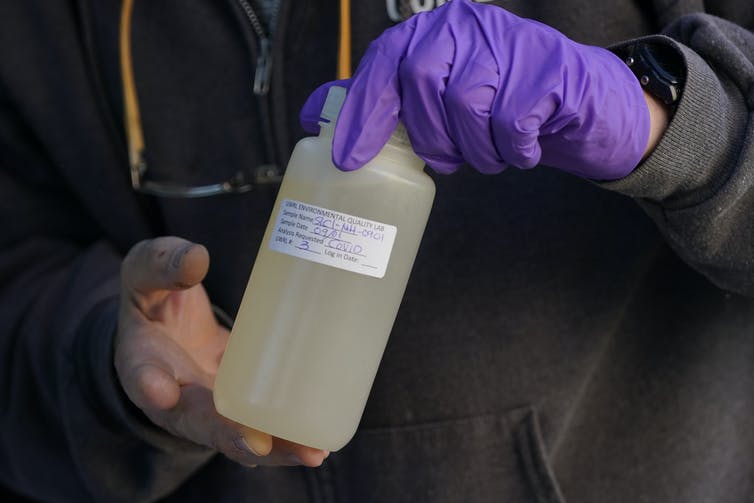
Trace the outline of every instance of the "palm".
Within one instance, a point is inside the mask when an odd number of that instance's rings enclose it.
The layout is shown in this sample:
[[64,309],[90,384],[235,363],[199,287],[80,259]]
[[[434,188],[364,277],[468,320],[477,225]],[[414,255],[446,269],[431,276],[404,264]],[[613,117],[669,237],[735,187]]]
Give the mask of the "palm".
[[211,388],[228,336],[228,331],[217,323],[204,287],[199,284],[186,290],[164,292],[164,298],[155,304],[145,314],[144,336],[152,338],[156,343],[153,347],[163,357],[172,361],[178,366],[176,377],[184,384],[190,383],[201,384]]
[[[115,367],[126,394],[156,424],[176,435],[216,449],[242,464],[305,464],[317,467],[328,453],[280,439],[273,440],[271,436],[251,429],[220,416],[215,409],[212,394],[215,376],[229,335],[229,331],[217,323],[205,289],[201,284],[209,265],[207,250],[175,237],[163,237],[137,244],[125,258],[122,267],[122,290],[118,330],[115,342]],[[254,453],[243,444],[253,445]]]

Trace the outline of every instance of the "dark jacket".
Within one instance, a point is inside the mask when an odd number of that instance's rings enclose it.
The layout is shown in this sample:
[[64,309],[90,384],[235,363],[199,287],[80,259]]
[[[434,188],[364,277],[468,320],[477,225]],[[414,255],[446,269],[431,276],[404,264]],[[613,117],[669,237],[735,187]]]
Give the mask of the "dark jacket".
[[[599,185],[543,167],[485,177],[468,168],[448,177],[435,176],[439,192],[408,289],[357,436],[321,468],[246,468],[157,429],[130,404],[118,385],[112,363],[120,259],[137,240],[165,233],[206,244],[213,260],[205,285],[214,304],[235,313],[275,195],[274,185],[243,195],[191,200],[170,200],[136,195],[130,188],[123,130],[117,48],[117,0],[20,1],[0,3],[0,483],[31,498],[47,501],[171,501],[588,502],[754,502],[754,124],[754,4],[749,0],[721,0],[705,14],[699,1],[500,1],[501,6],[552,25],[579,41],[603,46],[663,31],[688,70],[684,94],[667,133],[651,157],[623,180]],[[133,21],[134,59],[152,178],[189,184],[225,180],[241,166],[283,165],[300,131],[296,115],[308,93],[335,73],[337,1],[283,1],[274,43],[273,87],[268,97],[254,98],[250,83],[255,57],[232,1],[137,1]],[[370,40],[392,23],[381,0],[353,2],[354,64]]]

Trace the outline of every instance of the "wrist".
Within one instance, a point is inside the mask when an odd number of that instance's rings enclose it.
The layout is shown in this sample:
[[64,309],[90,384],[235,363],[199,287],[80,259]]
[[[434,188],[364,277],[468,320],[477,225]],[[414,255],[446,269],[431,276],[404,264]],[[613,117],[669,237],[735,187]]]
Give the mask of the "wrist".
[[642,40],[636,40],[614,50],[634,74],[642,89],[650,120],[650,128],[649,137],[641,160],[646,159],[653,151],[659,142],[668,126],[669,122],[681,96],[685,81],[685,66],[679,53],[671,46],[654,41]]
[[652,152],[659,142],[667,128],[670,120],[670,105],[666,104],[656,97],[645,90],[643,93],[649,114],[650,122],[650,131],[646,147],[641,160],[646,159]]

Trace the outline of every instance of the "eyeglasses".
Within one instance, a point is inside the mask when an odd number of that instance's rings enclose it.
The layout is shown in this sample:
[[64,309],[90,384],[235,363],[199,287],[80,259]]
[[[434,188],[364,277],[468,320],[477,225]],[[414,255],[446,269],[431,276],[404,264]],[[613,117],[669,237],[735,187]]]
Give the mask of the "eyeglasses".
[[244,193],[253,189],[256,185],[278,183],[282,178],[276,166],[264,165],[256,168],[251,176],[243,171],[239,171],[230,179],[223,182],[198,186],[189,186],[165,182],[146,180],[147,164],[145,156],[145,145],[140,112],[135,86],[131,50],[131,23],[133,8],[133,0],[124,0],[121,8],[120,25],[120,61],[124,100],[125,128],[128,150],[131,183],[134,190],[139,193],[163,197],[184,198],[193,198],[235,193]]

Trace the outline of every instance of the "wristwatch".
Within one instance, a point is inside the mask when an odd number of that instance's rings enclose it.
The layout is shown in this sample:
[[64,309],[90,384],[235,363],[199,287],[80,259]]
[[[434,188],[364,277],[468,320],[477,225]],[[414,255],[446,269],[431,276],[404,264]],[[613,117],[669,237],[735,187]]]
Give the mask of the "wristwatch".
[[664,44],[639,41],[623,47],[618,50],[618,54],[629,68],[636,76],[643,89],[674,109],[681,95],[685,78],[685,66],[676,50]]

